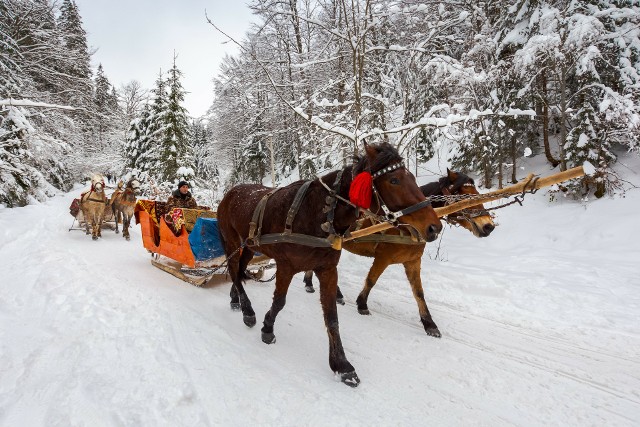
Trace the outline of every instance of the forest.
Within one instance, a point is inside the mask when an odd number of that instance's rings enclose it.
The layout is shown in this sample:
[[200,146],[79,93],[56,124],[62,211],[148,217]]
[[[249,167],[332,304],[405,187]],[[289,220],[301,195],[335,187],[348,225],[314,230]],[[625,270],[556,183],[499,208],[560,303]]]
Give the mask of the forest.
[[[0,4],[0,205],[11,207],[41,201],[96,172],[141,178],[147,196],[166,194],[179,179],[187,179],[203,190],[204,200],[213,206],[231,185],[241,182],[260,182],[270,185],[313,177],[350,162],[364,142],[389,142],[398,148],[415,174],[443,146],[448,147],[447,162],[452,168],[476,175],[481,188],[501,188],[522,178],[517,174],[523,157],[543,155],[551,168],[563,170],[589,162],[597,171],[561,188],[575,198],[623,195],[626,187],[616,171],[618,153],[640,151],[640,6],[634,0],[493,1],[251,0],[254,24],[241,40],[231,40],[241,53],[227,56],[218,70],[210,70],[216,88],[207,115],[191,118],[182,104],[185,96],[176,52],[170,52],[151,89],[134,80],[115,88],[100,63],[94,70],[81,13],[73,0],[3,0]],[[225,33],[222,24],[207,16],[211,30]]]

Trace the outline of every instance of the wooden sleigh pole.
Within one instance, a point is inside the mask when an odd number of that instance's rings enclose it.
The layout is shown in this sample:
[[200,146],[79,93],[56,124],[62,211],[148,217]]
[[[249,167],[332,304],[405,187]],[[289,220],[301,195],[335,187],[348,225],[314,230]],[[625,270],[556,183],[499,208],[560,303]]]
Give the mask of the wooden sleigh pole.
[[443,207],[434,209],[439,218],[441,218],[448,215],[481,203],[485,203],[508,197],[514,195],[536,190],[569,180],[581,177],[585,174],[582,165],[553,175],[545,177],[536,178],[533,174],[529,174],[523,181],[508,187],[488,193],[482,194],[482,198],[459,201]]
[[[481,195],[481,198],[477,198],[459,201],[443,207],[434,209],[439,218],[443,217],[481,203],[485,203],[523,193],[529,191],[529,192],[583,176],[585,172],[582,166],[579,166],[550,176],[537,178],[533,174],[529,174],[523,181],[508,187]],[[336,239],[332,246],[335,249],[341,249],[342,243],[392,228],[392,224],[385,222],[352,232],[349,236],[342,239]]]

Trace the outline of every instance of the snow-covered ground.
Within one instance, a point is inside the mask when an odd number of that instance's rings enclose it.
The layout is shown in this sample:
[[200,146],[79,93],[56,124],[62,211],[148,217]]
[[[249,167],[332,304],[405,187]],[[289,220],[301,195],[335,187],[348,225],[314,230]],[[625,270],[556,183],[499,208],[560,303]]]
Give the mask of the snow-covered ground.
[[[524,207],[514,206],[497,211],[499,225],[491,236],[480,240],[464,230],[446,227],[441,242],[430,245],[422,264],[427,301],[444,337],[437,339],[425,335],[402,267],[391,267],[381,278],[368,300],[372,316],[358,315],[354,302],[372,260],[344,253],[339,267],[340,283],[348,304],[339,308],[342,342],[363,383],[355,390],[338,382],[328,366],[328,343],[317,295],[304,292],[300,274],[296,277],[275,326],[277,344],[265,346],[260,339],[261,320],[271,303],[273,284],[247,283],[247,290],[257,313],[258,325],[250,330],[243,324],[240,313],[229,310],[229,283],[196,289],[153,267],[135,225],[130,242],[106,230],[97,243],[78,231],[67,231],[72,221],[67,209],[78,190],[40,204],[0,212],[0,426],[227,426],[268,425],[287,426],[548,425],[569,426],[637,425],[640,421],[640,190],[632,190],[623,198],[594,201],[586,205],[568,201],[549,203],[544,191],[526,197]],[[634,162],[626,179],[639,185],[638,159],[625,159]]]

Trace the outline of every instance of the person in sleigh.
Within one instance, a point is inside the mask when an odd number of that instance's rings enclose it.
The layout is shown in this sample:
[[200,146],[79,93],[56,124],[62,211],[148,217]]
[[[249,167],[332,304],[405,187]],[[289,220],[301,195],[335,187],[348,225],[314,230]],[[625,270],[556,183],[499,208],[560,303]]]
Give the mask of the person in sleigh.
[[172,207],[196,209],[198,205],[195,199],[192,195],[189,190],[190,187],[188,182],[184,181],[180,181],[178,184],[178,188],[172,192],[172,194],[167,201],[167,205]]

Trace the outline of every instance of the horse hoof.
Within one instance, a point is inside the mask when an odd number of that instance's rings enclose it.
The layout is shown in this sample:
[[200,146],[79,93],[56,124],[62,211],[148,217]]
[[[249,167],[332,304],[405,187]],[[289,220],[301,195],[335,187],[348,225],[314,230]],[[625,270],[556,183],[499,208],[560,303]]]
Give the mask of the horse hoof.
[[336,301],[336,303],[341,305],[345,305],[345,303],[344,298],[337,298]]
[[276,338],[274,334],[272,333],[267,333],[263,332],[262,335],[262,341],[267,344],[272,344],[276,342]]
[[115,230],[115,233],[118,234],[119,234],[119,230]]
[[344,383],[349,386],[354,388],[358,386],[360,382],[360,381],[355,371],[354,371],[349,372],[340,374],[341,380]]
[[366,308],[362,309],[358,308],[358,313],[362,315],[369,315],[371,314],[369,310],[367,309],[369,308]]
[[98,236],[92,236],[92,240],[98,240]]
[[130,236],[126,236],[126,240],[129,241],[130,241]]
[[230,305],[231,310],[234,311],[240,311],[240,309],[241,307],[239,302],[231,302]]
[[425,328],[426,333],[430,336],[437,338],[441,338],[441,334],[438,328]]
[[311,285],[306,285],[305,288],[306,292],[309,293],[314,293],[315,291],[314,287]]
[[256,322],[256,317],[255,315],[251,316],[245,316],[247,315],[243,316],[243,322],[244,322],[246,326],[251,327],[255,326]]

